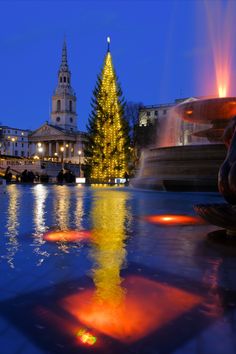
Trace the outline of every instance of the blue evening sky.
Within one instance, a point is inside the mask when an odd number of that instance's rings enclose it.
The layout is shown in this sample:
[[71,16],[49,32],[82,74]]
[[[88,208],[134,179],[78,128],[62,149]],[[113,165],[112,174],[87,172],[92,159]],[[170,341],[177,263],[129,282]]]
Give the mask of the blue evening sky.
[[[8,126],[35,129],[49,119],[51,96],[57,82],[57,72],[60,64],[62,43],[65,34],[67,39],[69,67],[72,73],[72,85],[77,95],[78,128],[85,131],[90,109],[90,102],[97,75],[100,71],[106,51],[106,36],[111,35],[111,49],[113,60],[126,100],[150,104],[172,102],[175,98],[210,94],[214,92],[206,92],[206,85],[198,82],[206,79],[201,69],[207,62],[209,69],[207,74],[212,75],[212,63],[210,57],[204,6],[204,1],[199,0],[127,1],[32,1],[0,1],[0,64],[1,70],[0,93],[0,122]],[[209,5],[214,7],[218,0],[208,0]]]

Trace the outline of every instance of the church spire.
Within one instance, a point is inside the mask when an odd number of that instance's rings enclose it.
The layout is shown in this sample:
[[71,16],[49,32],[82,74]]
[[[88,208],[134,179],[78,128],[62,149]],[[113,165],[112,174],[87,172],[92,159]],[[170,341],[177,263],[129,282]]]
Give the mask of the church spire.
[[64,40],[62,50],[62,54],[60,67],[58,73],[58,81],[57,86],[52,97],[52,102],[51,123],[65,130],[73,131],[77,131],[77,125],[76,102],[76,96],[74,91],[71,85],[71,73],[69,69],[67,58],[67,48],[65,38]]
[[66,39],[64,39],[62,51],[62,59],[60,67],[60,71],[67,71],[69,70],[68,66],[67,57],[67,50]]

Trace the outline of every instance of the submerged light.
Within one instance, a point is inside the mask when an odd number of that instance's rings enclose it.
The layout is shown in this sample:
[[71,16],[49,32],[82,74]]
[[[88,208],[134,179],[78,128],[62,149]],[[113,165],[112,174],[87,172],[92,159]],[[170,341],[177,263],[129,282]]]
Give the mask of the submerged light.
[[82,343],[90,345],[94,345],[96,343],[97,339],[97,337],[96,337],[87,331],[86,329],[82,328],[77,332],[76,336],[80,339],[80,340]]
[[145,216],[144,219],[149,222],[162,225],[186,225],[199,224],[203,224],[204,222],[202,219],[196,216],[180,215],[148,215],[150,216]]
[[43,239],[50,242],[75,242],[84,240],[88,239],[91,235],[91,232],[87,230],[78,230],[80,231],[74,230],[58,230],[54,231],[51,231],[44,234]]
[[193,111],[191,110],[187,110],[189,111],[186,111],[187,116],[188,115],[192,115]]

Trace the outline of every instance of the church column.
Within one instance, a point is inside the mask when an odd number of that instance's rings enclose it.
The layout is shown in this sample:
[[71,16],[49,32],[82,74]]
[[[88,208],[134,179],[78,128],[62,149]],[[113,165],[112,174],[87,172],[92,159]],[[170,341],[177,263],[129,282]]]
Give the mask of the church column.
[[66,144],[64,140],[63,143],[63,149],[64,147],[63,154],[63,158],[67,157],[66,156]]
[[49,150],[48,151],[49,157],[52,157],[52,144],[53,143],[49,142]]
[[68,157],[71,158],[71,151],[72,145],[70,141],[68,151]]
[[60,155],[59,150],[59,144],[57,140],[56,143],[56,151],[54,152],[56,152],[58,157],[59,157],[59,153]]

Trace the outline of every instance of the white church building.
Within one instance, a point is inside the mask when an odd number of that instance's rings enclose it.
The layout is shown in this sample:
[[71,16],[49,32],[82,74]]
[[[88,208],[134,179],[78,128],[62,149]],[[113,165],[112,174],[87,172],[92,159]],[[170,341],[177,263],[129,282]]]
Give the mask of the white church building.
[[78,131],[77,124],[76,101],[76,95],[71,85],[71,73],[69,69],[67,58],[67,51],[66,42],[64,41],[62,52],[62,58],[60,67],[58,73],[58,83],[52,97],[52,106],[50,122],[47,122],[37,129],[29,134],[28,138],[29,146],[29,157],[37,157],[55,161],[63,159],[64,162],[80,163],[78,164],[84,163],[84,146],[86,139],[86,133]]

